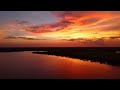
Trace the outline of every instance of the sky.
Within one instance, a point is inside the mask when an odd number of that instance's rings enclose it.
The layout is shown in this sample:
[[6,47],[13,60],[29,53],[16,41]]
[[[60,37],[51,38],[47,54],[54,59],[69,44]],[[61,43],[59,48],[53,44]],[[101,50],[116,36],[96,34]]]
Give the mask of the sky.
[[0,47],[119,47],[120,45],[120,11],[0,11]]

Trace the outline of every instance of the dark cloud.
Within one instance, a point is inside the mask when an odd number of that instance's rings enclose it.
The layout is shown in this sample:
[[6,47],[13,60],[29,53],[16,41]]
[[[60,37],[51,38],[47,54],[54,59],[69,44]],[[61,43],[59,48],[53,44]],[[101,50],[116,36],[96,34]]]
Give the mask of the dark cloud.
[[84,40],[84,42],[81,42],[85,45],[90,46],[99,46],[100,47],[105,46],[105,42],[103,38],[99,38],[95,40],[90,39],[88,40]]
[[78,38],[74,39],[63,39],[69,41],[73,41],[80,42],[87,45],[100,46],[104,46],[105,44],[104,39],[106,38],[99,38],[95,40],[93,39],[81,38]]
[[52,32],[61,30],[68,27],[71,23],[72,24],[73,23],[65,20],[63,20],[57,23],[45,25],[40,25],[27,27],[25,30],[33,33],[41,33]]
[[64,39],[62,40],[73,41],[83,41],[87,39],[85,38],[75,38],[77,39],[72,38],[70,39]]
[[28,40],[39,40],[41,39],[33,38],[23,37],[19,37],[17,38]]
[[23,37],[19,37],[9,36],[3,39],[18,39],[31,40],[48,40],[46,39],[41,39],[33,38]]
[[59,23],[64,24],[72,24],[74,23],[66,20],[63,20]]
[[120,36],[115,36],[113,37],[108,37],[111,39],[120,39]]
[[12,36],[8,36],[3,39],[17,39],[17,37]]

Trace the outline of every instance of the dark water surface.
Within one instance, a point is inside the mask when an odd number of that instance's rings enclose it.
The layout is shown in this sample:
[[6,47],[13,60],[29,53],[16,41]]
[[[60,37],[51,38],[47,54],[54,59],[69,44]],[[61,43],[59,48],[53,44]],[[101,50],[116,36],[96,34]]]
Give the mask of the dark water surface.
[[32,54],[32,52],[11,52],[7,53],[0,53],[0,79],[120,79],[120,67],[116,66],[109,65],[105,64],[102,64],[95,62],[86,61],[77,59],[67,58],[68,57],[55,56],[39,54]]

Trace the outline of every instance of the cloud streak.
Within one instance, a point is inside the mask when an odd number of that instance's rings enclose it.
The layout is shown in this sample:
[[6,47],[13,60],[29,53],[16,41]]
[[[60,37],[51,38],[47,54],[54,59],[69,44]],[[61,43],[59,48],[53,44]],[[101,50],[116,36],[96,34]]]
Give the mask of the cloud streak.
[[12,36],[8,36],[3,39],[18,39],[31,40],[48,40],[46,39],[40,39],[27,37],[18,37]]
[[[55,11],[51,12],[54,13],[52,14],[59,18],[58,21],[52,24],[40,25],[27,27],[25,30],[29,32],[36,33],[41,33],[54,32],[62,30],[68,30],[68,31],[73,28],[70,27],[75,26],[80,26],[85,28],[83,29],[86,29],[88,26],[92,28],[93,27],[97,27],[95,26],[101,27],[99,26],[103,24],[104,26],[106,22],[107,25],[101,29],[104,30],[111,30],[116,29],[116,30],[120,29],[120,28],[119,24],[117,24],[113,25],[114,21],[115,23],[118,22],[120,23],[120,17],[117,16],[119,16],[120,14],[119,12],[105,11],[107,12],[102,11],[104,12],[96,11]],[[119,18],[116,19],[116,21],[113,19],[111,18],[115,17],[113,18],[117,17]],[[83,27],[85,26],[87,27]]]
[[[120,39],[120,35],[119,37],[120,31],[120,11],[54,11],[50,12],[56,17],[58,18],[56,21],[48,24],[35,24],[33,25],[27,21],[17,20],[10,23],[8,28],[6,28],[7,32],[6,30],[7,37],[4,38],[7,39],[15,39],[32,40],[62,40],[68,42],[75,42],[82,43],[87,46],[87,45],[91,45],[102,46],[106,45],[106,42],[112,40],[110,41],[114,40],[119,43]],[[28,36],[32,36],[33,34],[33,37],[26,37]],[[6,31],[5,30],[1,30],[4,31]],[[0,38],[2,36],[1,34]],[[40,38],[37,38],[38,37]],[[51,38],[48,38],[49,37]],[[46,39],[43,39],[44,38]]]
[[72,24],[73,23],[65,20],[52,24],[44,25],[31,26],[26,28],[25,30],[29,32],[36,33],[41,33],[54,32],[61,30],[63,30],[63,29],[68,27],[68,26]]
[[114,36],[112,37],[108,37],[111,39],[120,39],[120,36]]

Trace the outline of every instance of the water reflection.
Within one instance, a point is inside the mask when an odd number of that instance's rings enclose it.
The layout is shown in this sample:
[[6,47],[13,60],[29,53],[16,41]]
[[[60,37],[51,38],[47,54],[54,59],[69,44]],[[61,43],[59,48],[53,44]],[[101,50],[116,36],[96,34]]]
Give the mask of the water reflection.
[[21,78],[24,79],[77,79],[79,78],[86,79],[93,78],[91,79],[100,78],[120,78],[120,67],[116,67],[109,65],[102,64],[94,62],[86,61],[75,59],[63,57],[57,56],[53,56],[37,54],[33,54],[30,52],[13,52],[11,53],[0,53],[0,79],[4,78],[21,79]]
[[104,56],[99,55],[89,54],[88,53],[86,54],[83,52],[79,53],[77,52],[73,52],[75,53],[71,52],[69,53],[68,51],[66,52],[59,51],[55,52],[57,51],[53,51],[41,52],[37,51],[35,52],[31,52],[34,54],[45,54],[55,56],[59,56],[71,58],[76,59],[81,59],[85,61],[91,60],[89,61],[94,62],[98,62],[102,64],[106,64],[116,66],[120,66],[120,61],[119,60],[120,56],[118,55],[116,55],[116,56],[112,54],[112,59],[111,56],[106,55],[108,56],[106,56],[102,55]]

